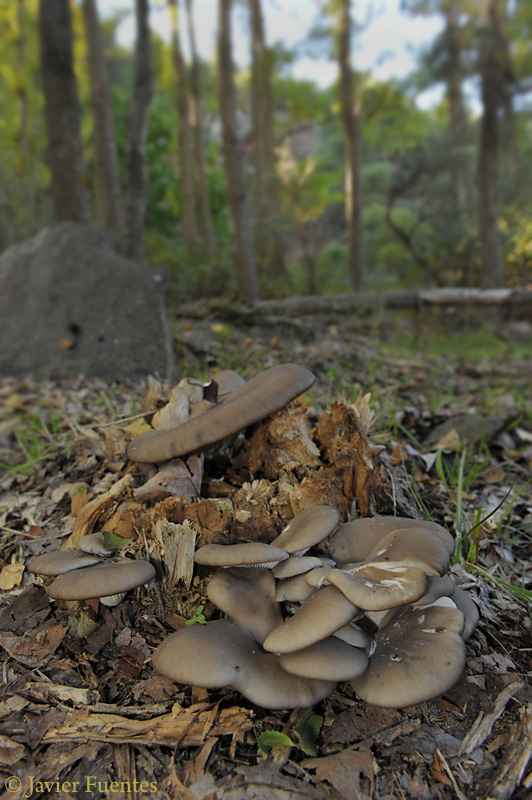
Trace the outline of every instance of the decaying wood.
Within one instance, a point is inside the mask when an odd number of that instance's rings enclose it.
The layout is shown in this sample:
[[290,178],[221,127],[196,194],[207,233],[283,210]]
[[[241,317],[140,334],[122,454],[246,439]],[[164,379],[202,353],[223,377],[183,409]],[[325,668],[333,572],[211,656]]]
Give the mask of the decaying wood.
[[119,500],[128,494],[130,488],[134,483],[134,476],[130,473],[128,473],[109,489],[109,491],[86,504],[81,510],[76,519],[71,536],[67,540],[64,545],[65,549],[75,549],[78,541],[81,537],[92,532],[97,522],[109,516],[109,510],[115,507]]
[[505,688],[497,697],[493,710],[486,714],[481,711],[472,727],[463,740],[457,755],[466,755],[472,752],[476,748],[482,745],[486,739],[490,736],[493,725],[497,719],[501,716],[505,709],[508,702],[524,685],[520,682],[514,682]]
[[194,570],[194,563],[193,559],[198,530],[188,519],[177,525],[164,519],[160,519],[155,526],[155,542],[159,547],[159,553],[151,553],[152,557],[158,555],[163,571],[163,587],[167,590],[171,590],[181,580],[186,588],[190,587]]
[[522,781],[528,764],[532,756],[532,704],[528,704],[521,711],[521,717],[515,734],[511,740],[502,763],[495,776],[491,787],[486,796],[486,800],[509,800],[513,795],[516,788]]
[[491,289],[443,288],[422,290],[402,290],[386,292],[372,292],[359,294],[295,297],[278,300],[266,300],[247,305],[232,303],[218,299],[208,299],[184,304],[180,306],[180,316],[192,318],[204,318],[214,314],[220,318],[237,319],[251,324],[274,314],[282,315],[288,317],[321,314],[338,314],[365,311],[416,309],[427,307],[478,306],[489,306],[515,308],[532,306],[532,290],[522,288],[510,289]]

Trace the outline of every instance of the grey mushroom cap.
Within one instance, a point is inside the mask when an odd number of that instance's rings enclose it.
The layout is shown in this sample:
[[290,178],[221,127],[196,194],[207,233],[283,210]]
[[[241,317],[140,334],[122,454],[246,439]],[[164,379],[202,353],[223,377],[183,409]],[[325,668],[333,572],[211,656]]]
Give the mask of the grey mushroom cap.
[[34,574],[38,574],[46,576],[57,576],[68,572],[100,563],[101,559],[97,556],[86,553],[79,550],[67,551],[58,550],[41,555],[34,558],[28,563],[28,571]]
[[282,549],[260,542],[246,542],[238,544],[226,545],[209,544],[198,549],[194,556],[194,561],[201,565],[221,567],[246,566],[272,566],[288,558],[288,554]]
[[464,616],[456,608],[434,605],[423,608],[407,607],[376,633],[368,668],[364,674],[352,681],[352,687],[360,698],[374,705],[395,708],[411,706],[439,696],[449,690],[459,679],[464,669],[466,660],[465,645],[461,635],[464,627]]
[[368,558],[369,554],[378,547],[381,541],[389,534],[399,529],[412,528],[421,528],[437,535],[441,538],[450,556],[454,553],[455,541],[451,534],[444,528],[435,522],[390,516],[369,518],[361,518],[342,524],[331,537],[328,543],[329,553],[340,567],[344,564],[363,561]]
[[467,642],[474,632],[478,624],[480,617],[479,609],[468,593],[459,587],[456,587],[455,592],[449,597],[455,604],[459,611],[463,612],[465,619],[465,626],[461,636]]
[[207,587],[207,596],[212,602],[236,623],[253,637],[257,642],[262,643],[272,630],[282,624],[283,617],[280,605],[275,599],[276,583],[270,570],[263,568],[226,568],[215,574],[211,579]]
[[48,595],[54,599],[73,600],[81,600],[105,597],[129,591],[151,581],[155,576],[155,568],[149,562],[140,560],[125,560],[118,562],[105,562],[67,573],[58,577],[47,590]]
[[354,604],[366,611],[383,611],[394,607],[411,603],[420,599],[425,592],[427,584],[427,577],[422,570],[405,567],[400,567],[392,569],[382,568],[377,564],[359,565],[355,574],[339,569],[329,570],[327,577],[328,582],[335,586]]
[[272,631],[263,643],[264,649],[276,653],[285,653],[303,649],[329,636],[354,618],[358,611],[340,591],[333,586],[326,586],[316,591],[305,601],[294,615],[284,621],[282,625]]
[[353,646],[335,637],[331,636],[299,651],[284,654],[279,657],[280,664],[286,671],[302,677],[324,680],[345,681],[353,679],[363,674],[368,667],[369,661],[364,650]]
[[424,595],[414,604],[419,607],[431,604],[438,599],[445,596],[451,597],[456,589],[456,585],[452,577],[448,574],[441,576],[428,576],[427,588]]
[[335,682],[305,679],[286,672],[281,666],[276,656],[263,653],[255,640],[238,626],[226,620],[219,620],[205,624],[183,628],[165,639],[153,653],[152,662],[155,669],[164,676],[179,683],[211,689],[229,687],[237,690],[253,703],[266,708],[279,709],[311,706],[328,696],[335,688]]
[[305,573],[313,569],[323,565],[322,559],[316,556],[290,556],[289,558],[281,562],[272,569],[273,576],[278,579],[284,579]]
[[211,375],[211,379],[217,384],[217,398],[219,402],[222,399],[227,395],[239,388],[245,384],[245,380],[240,374],[233,370],[221,370]]
[[133,461],[148,462],[159,462],[189,454],[228,437],[282,408],[312,385],[315,379],[314,375],[304,367],[293,364],[282,364],[273,367],[256,376],[229,394],[211,409],[168,431],[150,431],[135,438],[127,448],[128,457]]
[[372,638],[364,631],[356,625],[351,622],[334,632],[332,636],[341,639],[342,641],[355,647],[364,649],[371,645]]
[[[362,563],[377,566],[384,566],[388,568],[407,567],[423,570],[429,576],[442,576],[449,567],[451,556],[442,539],[438,535],[423,528],[410,527],[396,530],[384,537],[376,548],[371,551]],[[348,566],[344,564],[343,569],[357,569],[360,565],[354,564]]]
[[311,586],[306,580],[306,572],[292,577],[277,581],[276,594],[276,600],[279,602],[287,602],[302,603],[309,597],[317,591],[315,587]]
[[96,532],[80,537],[77,541],[77,545],[78,549],[84,552],[103,557],[108,557],[113,556],[115,552],[118,548],[110,548],[105,546],[103,532]]
[[318,544],[329,536],[338,524],[340,516],[337,510],[324,504],[306,509],[294,517],[286,526],[278,537],[271,544],[290,553],[301,553]]

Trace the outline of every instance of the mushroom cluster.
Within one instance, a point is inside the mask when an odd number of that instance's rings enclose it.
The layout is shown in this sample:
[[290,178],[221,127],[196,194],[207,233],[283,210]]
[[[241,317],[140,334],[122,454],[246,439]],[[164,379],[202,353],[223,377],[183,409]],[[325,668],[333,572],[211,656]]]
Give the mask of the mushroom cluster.
[[338,681],[349,681],[359,697],[378,706],[401,707],[416,704],[444,693],[458,680],[465,666],[465,643],[479,620],[476,606],[447,573],[454,548],[454,538],[437,523],[391,517],[361,519],[338,526],[339,513],[329,506],[316,506],[297,515],[271,544],[206,545],[196,550],[196,564],[222,568],[208,581],[207,597],[228,617],[180,629],[161,643],[152,656],[155,669],[175,682],[208,688],[232,687],[257,705],[269,708],[290,708],[312,705],[330,695]]
[[77,543],[78,549],[72,551],[60,550],[34,557],[29,563],[28,568],[32,574],[55,577],[54,581],[46,588],[48,595],[54,599],[67,600],[85,600],[98,598],[103,605],[110,606],[117,605],[124,597],[126,593],[147,583],[155,577],[155,568],[148,561],[123,558],[114,558],[115,550],[105,546],[102,533],[94,533],[80,538]]

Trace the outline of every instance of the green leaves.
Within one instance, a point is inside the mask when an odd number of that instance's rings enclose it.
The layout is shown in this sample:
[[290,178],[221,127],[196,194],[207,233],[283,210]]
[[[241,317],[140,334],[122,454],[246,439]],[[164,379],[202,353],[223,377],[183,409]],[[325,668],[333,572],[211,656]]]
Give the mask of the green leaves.
[[202,604],[198,606],[196,616],[190,619],[185,622],[185,626],[191,626],[197,623],[203,624],[207,624],[206,619],[202,612],[205,605]]
[[112,549],[120,549],[125,547],[131,544],[131,539],[121,537],[115,534],[113,534],[103,531],[103,543],[105,548]]
[[323,717],[313,714],[296,725],[290,732],[290,736],[279,731],[271,730],[262,732],[258,739],[258,745],[263,758],[267,757],[272,748],[283,746],[297,747],[303,751],[307,756],[317,756],[317,740],[323,724]]

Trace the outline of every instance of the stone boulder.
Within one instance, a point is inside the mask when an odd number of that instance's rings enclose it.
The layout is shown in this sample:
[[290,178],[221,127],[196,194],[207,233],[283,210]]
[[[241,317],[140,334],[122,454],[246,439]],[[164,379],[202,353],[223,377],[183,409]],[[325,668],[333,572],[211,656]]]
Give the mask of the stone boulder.
[[126,259],[115,252],[109,235],[90,226],[76,223],[63,223],[43,230],[33,238],[8,248],[0,257],[0,375],[11,376],[30,373],[39,377],[55,377],[66,374],[82,374],[110,379],[145,377],[148,373],[169,377],[172,367],[172,344],[163,301],[164,292],[169,280],[168,270],[155,269]]

